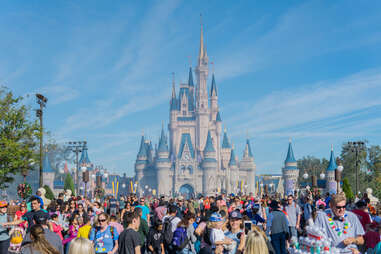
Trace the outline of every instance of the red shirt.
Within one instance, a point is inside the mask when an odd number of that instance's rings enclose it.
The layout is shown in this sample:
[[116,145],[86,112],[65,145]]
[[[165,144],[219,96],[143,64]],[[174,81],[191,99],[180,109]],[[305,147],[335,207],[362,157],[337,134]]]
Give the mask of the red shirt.
[[362,210],[356,209],[352,210],[352,212],[356,214],[360,221],[363,227],[364,231],[366,231],[366,225],[371,223],[371,221],[369,213],[366,212]]
[[369,231],[364,235],[365,243],[367,248],[375,248],[375,247],[380,241],[380,234],[377,232],[373,231]]

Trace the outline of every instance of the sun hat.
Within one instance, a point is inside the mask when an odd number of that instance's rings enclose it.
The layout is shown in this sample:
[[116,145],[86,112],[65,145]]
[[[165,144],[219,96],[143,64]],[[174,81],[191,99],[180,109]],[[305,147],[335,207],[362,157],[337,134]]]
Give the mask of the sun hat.
[[7,207],[8,205],[7,201],[0,201],[0,208]]

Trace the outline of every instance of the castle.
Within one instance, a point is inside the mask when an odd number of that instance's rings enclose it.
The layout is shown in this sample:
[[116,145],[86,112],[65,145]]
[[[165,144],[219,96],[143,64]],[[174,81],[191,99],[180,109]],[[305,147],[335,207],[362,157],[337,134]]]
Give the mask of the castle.
[[[190,67],[188,82],[184,84],[180,84],[179,93],[176,94],[175,82],[173,82],[170,104],[170,114],[168,127],[169,135],[167,136],[163,127],[157,148],[153,148],[152,143],[142,135],[140,146],[135,165],[135,179],[138,193],[142,195],[148,194],[147,189],[154,190],[157,194],[170,196],[179,195],[189,196],[199,193],[206,195],[211,195],[218,192],[233,193],[255,193],[255,173],[256,167],[249,140],[247,139],[242,159],[239,160],[235,154],[234,147],[229,141],[226,130],[222,133],[222,122],[219,108],[217,86],[214,74],[212,73],[210,91],[208,87],[209,61],[203,38],[203,27],[201,24],[200,45],[197,65],[194,72]],[[196,78],[196,87],[193,80],[194,73]]]

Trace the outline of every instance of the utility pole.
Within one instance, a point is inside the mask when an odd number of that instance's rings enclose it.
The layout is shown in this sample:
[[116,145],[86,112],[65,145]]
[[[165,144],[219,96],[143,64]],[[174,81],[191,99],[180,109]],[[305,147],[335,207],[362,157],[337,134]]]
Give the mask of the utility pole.
[[40,152],[39,171],[39,187],[43,187],[43,164],[42,166],[43,160],[43,108],[45,107],[48,100],[48,99],[41,94],[36,94],[37,103],[40,105],[40,108],[36,110],[36,116],[39,117],[40,123]]
[[356,195],[358,195],[359,187],[359,181],[358,177],[359,171],[359,162],[360,162],[359,158],[360,152],[364,151],[364,150],[366,147],[364,142],[362,141],[356,141],[354,142],[348,142],[348,145],[351,150],[351,151],[355,153],[355,178],[356,184],[355,182],[356,190]]
[[75,179],[76,191],[76,195],[79,195],[79,161],[78,157],[80,152],[82,152],[83,148],[86,144],[88,142],[84,141],[74,141],[72,142],[68,142],[68,149],[76,154],[76,166]]

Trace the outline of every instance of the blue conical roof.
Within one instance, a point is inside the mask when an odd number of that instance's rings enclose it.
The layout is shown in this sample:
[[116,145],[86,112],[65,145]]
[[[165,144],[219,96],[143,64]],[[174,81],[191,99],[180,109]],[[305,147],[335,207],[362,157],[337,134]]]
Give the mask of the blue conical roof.
[[210,131],[208,131],[208,134],[206,144],[204,149],[204,153],[207,152],[215,152],[214,146],[213,145]]
[[292,143],[290,141],[289,144],[287,155],[285,162],[286,163],[291,163],[296,162],[293,151],[292,147]]
[[138,157],[141,157],[149,155],[147,153],[147,152],[146,148],[144,135],[142,135],[141,139],[140,148],[138,153]]
[[82,152],[81,157],[79,161],[80,164],[91,164],[91,160],[90,162],[89,157],[87,151],[88,150],[86,144],[84,144],[82,148]]
[[235,156],[234,149],[231,149],[231,153],[229,162],[229,166],[236,165],[237,165]]
[[228,139],[226,130],[225,129],[224,133],[222,145],[222,148],[231,148],[231,146]]
[[166,137],[164,132],[164,128],[162,128],[160,140],[159,141],[158,152],[168,152],[167,138]]
[[337,167],[337,165],[335,159],[333,148],[331,150],[330,160],[329,164],[327,168],[327,171],[335,171]]
[[192,87],[194,86],[193,79],[193,75],[191,66],[189,70],[189,75],[188,84],[191,88]]
[[248,152],[249,157],[253,157],[253,156],[250,143],[248,138],[246,141]]
[[221,119],[220,112],[217,112],[216,120],[217,122],[221,122],[222,120]]
[[172,94],[170,104],[170,110],[177,110],[178,106],[177,100],[176,97],[175,85],[173,82],[172,90]]
[[53,168],[52,168],[48,157],[48,153],[46,153],[44,154],[43,167],[43,172],[46,173],[53,173],[55,172]]
[[213,73],[212,78],[211,93],[210,92],[211,96],[217,96],[217,88],[214,75]]

